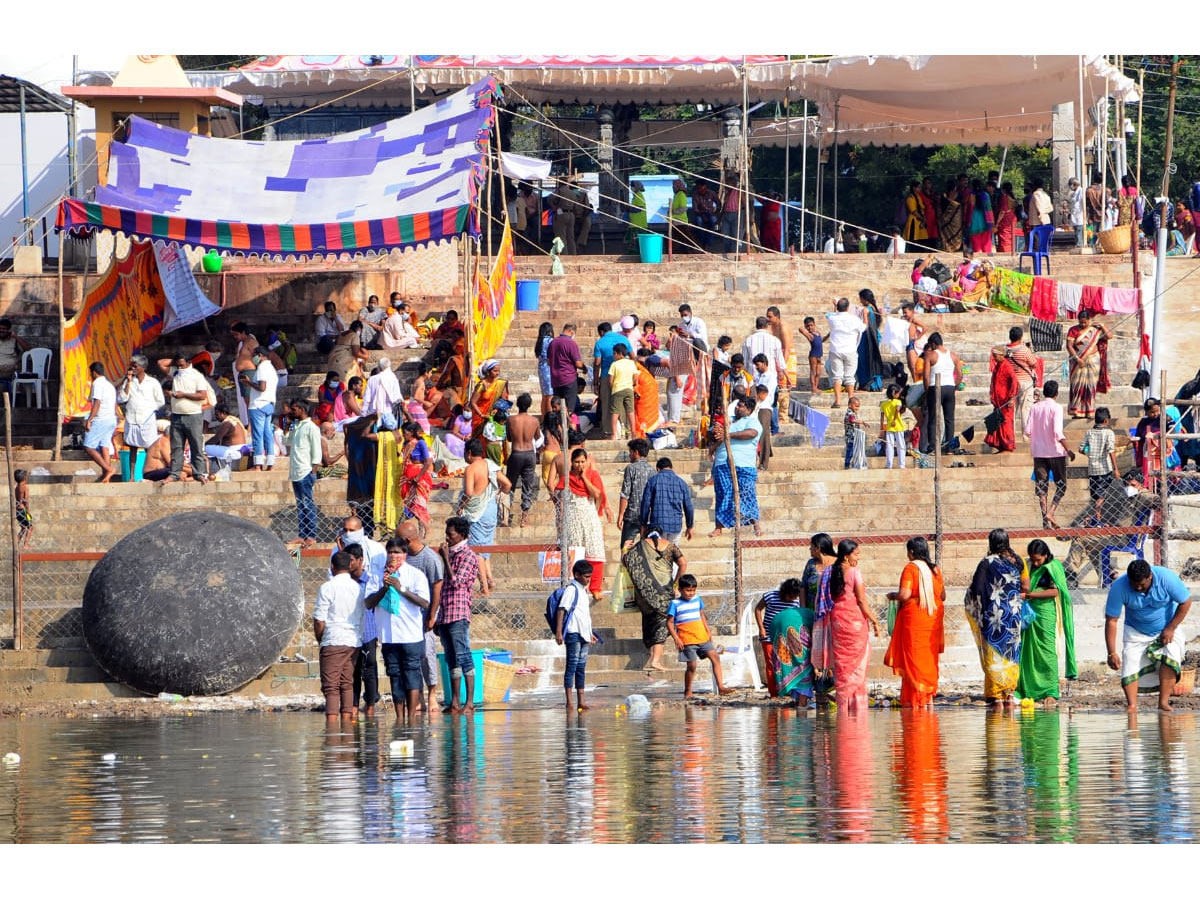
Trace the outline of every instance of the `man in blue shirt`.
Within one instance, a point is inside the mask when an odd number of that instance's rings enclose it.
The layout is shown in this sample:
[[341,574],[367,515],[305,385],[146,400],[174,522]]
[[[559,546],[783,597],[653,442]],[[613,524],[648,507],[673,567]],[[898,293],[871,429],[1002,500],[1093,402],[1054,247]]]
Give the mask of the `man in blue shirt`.
[[[1115,580],[1110,588],[1105,610],[1105,633],[1108,668],[1121,671],[1128,712],[1137,713],[1137,692],[1159,690],[1159,710],[1170,711],[1170,697],[1180,674],[1186,637],[1180,626],[1191,606],[1190,592],[1177,575],[1166,567],[1152,566],[1143,560],[1133,560],[1124,575]],[[1123,609],[1125,616],[1122,653],[1116,651],[1117,623]]]
[[634,357],[634,348],[628,338],[618,332],[614,331],[609,323],[601,322],[597,329],[599,337],[593,348],[593,376],[594,388],[599,400],[600,415],[598,425],[602,439],[611,439],[611,421],[608,414],[611,392],[608,377],[610,367],[613,361],[613,348],[619,344],[625,346],[629,357]]
[[675,473],[670,458],[661,456],[656,463],[657,472],[647,480],[641,496],[640,512],[641,532],[642,537],[656,530],[669,542],[678,543],[680,537],[685,535],[689,541],[692,537],[694,522],[694,509],[689,487],[686,481]]
[[709,537],[719,536],[725,528],[735,526],[733,498],[733,477],[737,479],[742,524],[753,524],[755,536],[762,536],[756,492],[757,474],[757,445],[762,433],[762,425],[754,412],[754,402],[740,396],[734,406],[733,420],[728,427],[728,452],[720,424],[713,431],[718,442],[713,461],[712,476],[714,485],[717,527]]

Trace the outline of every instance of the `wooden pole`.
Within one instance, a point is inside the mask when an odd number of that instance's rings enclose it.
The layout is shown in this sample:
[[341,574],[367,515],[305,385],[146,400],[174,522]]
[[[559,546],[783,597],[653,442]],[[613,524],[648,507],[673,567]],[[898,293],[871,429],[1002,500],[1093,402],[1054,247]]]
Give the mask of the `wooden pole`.
[[10,538],[11,542],[13,623],[14,649],[21,650],[23,642],[23,601],[20,588],[18,540],[16,518],[15,484],[12,455],[12,407],[9,393],[4,391],[5,429],[5,441],[9,503]]
[[1162,201],[1159,207],[1160,220],[1156,236],[1155,296],[1154,300],[1151,366],[1153,384],[1155,374],[1161,374],[1163,370],[1162,349],[1163,345],[1164,313],[1166,282],[1166,257],[1168,238],[1168,227],[1169,191],[1173,150],[1173,134],[1177,80],[1183,57],[1175,56],[1173,60],[1170,77],[1164,156],[1164,167],[1161,188]]
[[489,265],[493,256],[493,240],[492,183],[493,164],[491,152],[486,155],[487,166],[486,189],[485,201],[486,205],[486,227],[487,253]]
[[1166,411],[1167,386],[1165,369],[1159,371],[1160,391],[1160,424],[1159,473],[1160,507],[1160,533],[1158,557],[1158,565],[1169,567],[1169,549],[1168,544],[1169,522],[1168,481],[1166,460],[1170,454],[1168,438],[1169,426]]
[[943,552],[943,526],[941,476],[941,445],[942,441],[941,398],[942,377],[939,373],[935,378],[934,388],[935,392],[933,408],[933,423],[926,421],[926,427],[931,427],[933,431],[933,439],[935,463],[934,468],[935,532],[935,563],[941,567]]
[[563,467],[563,487],[559,494],[558,540],[560,552],[560,568],[561,586],[565,587],[570,581],[569,571],[569,549],[567,545],[566,510],[569,488],[567,482],[570,470],[570,453],[568,439],[568,426],[570,413],[567,409],[565,399],[560,398],[555,402],[560,411],[560,455]]
[[[789,202],[790,198],[790,85],[789,89],[785,89],[785,102],[784,106],[785,122],[785,166],[783,214],[781,225],[783,240],[783,250],[787,250],[789,246],[788,229],[788,221],[790,217]],[[770,249],[779,250],[782,248],[776,247]]]
[[732,422],[728,411],[730,398],[727,384],[722,387],[723,406],[721,412],[724,419],[723,438],[732,485],[734,514],[733,536],[734,568],[735,620],[740,622],[743,607],[742,564],[742,551],[740,537],[741,518],[740,493],[736,467],[734,463],[729,433]]
[[1139,73],[1138,136],[1137,140],[1136,163],[1136,183],[1137,189],[1140,195],[1141,177],[1142,143],[1142,130],[1144,103],[1144,81],[1145,71],[1143,68]]
[[58,268],[58,308],[59,330],[59,385],[56,420],[55,440],[52,450],[52,460],[58,461],[62,459],[62,425],[65,412],[64,408],[65,394],[65,326],[64,297],[64,262],[65,230],[60,232]]
[[474,378],[473,351],[473,322],[476,299],[474,295],[472,274],[471,249],[471,238],[467,235],[463,237],[464,257],[463,271],[466,327],[465,332],[466,339],[465,358],[466,399],[470,398],[473,387]]
[[748,75],[745,56],[744,55],[742,70],[743,101],[742,106],[742,166],[741,185],[743,193],[743,202],[745,210],[745,231],[747,240],[746,251],[750,251],[749,240],[753,232],[752,223],[753,200],[750,195],[750,162],[748,106]]

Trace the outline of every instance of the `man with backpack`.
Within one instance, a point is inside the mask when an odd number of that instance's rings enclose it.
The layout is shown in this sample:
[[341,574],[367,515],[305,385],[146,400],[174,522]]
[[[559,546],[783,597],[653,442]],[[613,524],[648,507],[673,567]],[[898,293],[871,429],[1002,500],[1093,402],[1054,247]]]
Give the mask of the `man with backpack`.
[[589,708],[584,702],[585,674],[589,645],[599,642],[591,628],[589,583],[593,572],[592,563],[580,559],[572,568],[573,581],[566,586],[555,590],[547,600],[546,618],[558,644],[566,646],[566,661],[564,671],[564,686],[567,711],[572,709],[571,691],[574,686],[576,696],[575,709],[582,712]]

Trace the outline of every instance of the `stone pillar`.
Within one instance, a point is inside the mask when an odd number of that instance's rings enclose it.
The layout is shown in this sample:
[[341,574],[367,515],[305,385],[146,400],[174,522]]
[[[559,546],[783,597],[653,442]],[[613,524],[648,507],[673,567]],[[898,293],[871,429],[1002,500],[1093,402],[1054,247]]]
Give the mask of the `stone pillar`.
[[1068,180],[1076,174],[1076,137],[1078,126],[1077,112],[1072,102],[1055,105],[1052,109],[1052,163],[1051,182],[1047,187],[1054,204],[1054,224],[1067,224],[1070,220],[1059,213],[1068,198]]
[[614,167],[613,129],[614,117],[613,110],[607,106],[599,106],[595,115],[598,124],[599,136],[597,156],[600,168],[599,174],[600,208],[602,218],[609,222],[613,221],[609,216],[624,218],[627,211],[624,202],[628,195],[628,190],[619,177]]
[[741,136],[742,114],[740,107],[727,107],[722,113],[722,141],[720,149],[722,166],[727,171],[741,172],[742,166],[742,140]]

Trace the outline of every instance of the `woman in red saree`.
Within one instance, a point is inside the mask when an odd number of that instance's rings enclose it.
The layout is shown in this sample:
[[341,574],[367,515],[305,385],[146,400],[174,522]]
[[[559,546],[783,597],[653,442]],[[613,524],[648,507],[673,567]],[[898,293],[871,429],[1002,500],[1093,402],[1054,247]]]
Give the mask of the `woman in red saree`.
[[430,520],[428,503],[432,487],[432,453],[423,438],[420,426],[413,422],[407,422],[402,426],[403,444],[400,451],[401,461],[402,481],[400,487],[400,496],[403,506],[405,517],[415,517],[427,526]]
[[1014,249],[1014,239],[1017,222],[1016,213],[1016,201],[1011,182],[1007,182],[1002,185],[997,201],[996,218],[996,235],[997,251],[1001,253],[1012,253]]
[[771,192],[762,202],[760,233],[762,245],[766,250],[781,252],[782,223],[781,218],[781,203],[782,197],[776,192]]
[[867,711],[867,673],[870,651],[868,627],[878,636],[881,626],[866,597],[864,580],[858,566],[860,545],[852,539],[843,539],[838,546],[837,560],[831,568],[830,591],[834,605],[830,614],[833,652],[833,664],[838,712],[856,713]]
[[928,541],[923,537],[910,538],[906,546],[909,561],[902,573],[899,590],[888,594],[888,599],[899,603],[890,644],[884,658],[884,664],[901,677],[901,707],[930,707],[937,692],[939,676],[939,656],[944,650],[944,622],[945,588],[940,570],[930,559]]
[[612,520],[612,514],[607,505],[606,493],[599,472],[589,466],[588,452],[580,446],[571,452],[569,479],[564,482],[560,467],[557,493],[565,521],[563,528],[567,547],[583,546],[585,559],[593,565],[593,571],[589,586],[593,599],[599,599],[603,583],[605,552],[601,514]]
[[995,366],[991,376],[990,397],[995,413],[999,413],[1001,417],[1000,425],[994,431],[989,430],[984,442],[1001,453],[1015,452],[1014,412],[1017,398],[1020,392],[1020,385],[1017,379],[1015,365],[1007,355],[997,361],[993,359]]
[[1107,367],[1107,349],[1109,333],[1103,325],[1093,321],[1091,310],[1081,309],[1078,314],[1078,323],[1067,331],[1066,346],[1069,357],[1069,415],[1073,418],[1092,418],[1095,414],[1097,394],[1107,392],[1110,386]]
[[660,398],[657,380],[649,371],[640,359],[636,362],[637,374],[634,385],[635,401],[633,423],[634,438],[644,438],[647,432],[655,430],[661,421]]

